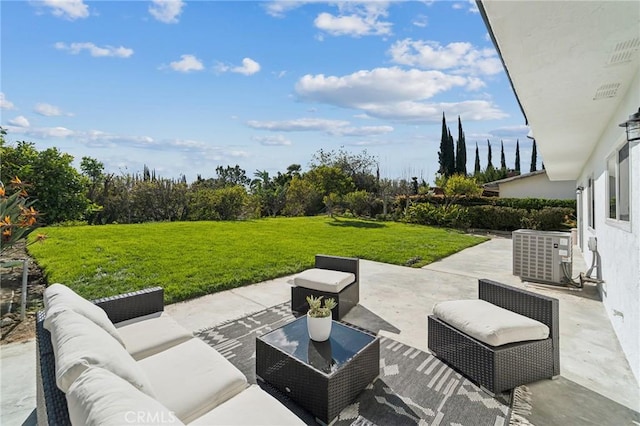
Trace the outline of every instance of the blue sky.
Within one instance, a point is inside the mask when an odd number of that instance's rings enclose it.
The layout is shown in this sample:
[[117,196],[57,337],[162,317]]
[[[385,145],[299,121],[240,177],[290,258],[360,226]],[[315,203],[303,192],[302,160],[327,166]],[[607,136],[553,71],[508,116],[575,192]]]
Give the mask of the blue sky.
[[475,143],[479,143],[482,168],[487,164],[487,138],[491,141],[494,166],[500,162],[500,141],[504,141],[507,166],[513,167],[516,139],[520,139],[521,166],[528,171],[531,148],[524,119],[474,1],[319,2],[241,1],[45,1],[2,1],[1,124],[8,132],[7,141],[32,140],[38,149],[57,148],[74,156],[76,167],[83,156],[97,158],[112,173],[139,173],[145,164],[164,177],[215,177],[215,167],[239,164],[251,178],[256,170],[266,170],[272,175],[295,163],[306,169],[318,149],[368,153],[378,158],[382,177],[395,178],[419,176],[432,183],[438,167],[438,153],[443,111],[455,139],[459,114],[467,141],[468,169],[473,170]]

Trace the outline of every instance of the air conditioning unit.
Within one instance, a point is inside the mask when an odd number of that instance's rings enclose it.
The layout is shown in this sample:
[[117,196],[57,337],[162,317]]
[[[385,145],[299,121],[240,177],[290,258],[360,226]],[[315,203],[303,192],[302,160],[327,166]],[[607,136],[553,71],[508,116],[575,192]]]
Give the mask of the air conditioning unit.
[[513,274],[520,277],[524,281],[561,285],[569,282],[572,274],[572,249],[571,234],[566,232],[540,231],[525,229],[520,229],[512,232],[513,258]]

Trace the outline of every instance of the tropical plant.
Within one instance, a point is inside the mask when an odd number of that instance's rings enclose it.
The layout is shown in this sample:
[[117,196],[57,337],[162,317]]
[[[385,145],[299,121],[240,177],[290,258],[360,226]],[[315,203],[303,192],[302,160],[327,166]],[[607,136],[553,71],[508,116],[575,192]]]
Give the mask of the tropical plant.
[[331,316],[331,310],[338,305],[337,304],[334,298],[329,298],[324,300],[324,306],[322,306],[322,302],[323,296],[315,297],[312,294],[306,297],[307,302],[309,305],[308,316],[315,318],[322,318]]
[[[18,242],[27,238],[27,236],[37,228],[38,224],[37,219],[39,212],[33,206],[36,200],[30,199],[24,187],[28,186],[17,177],[11,180],[11,185],[17,189],[12,195],[7,195],[4,186],[0,181],[0,224],[1,240],[0,253],[10,248]],[[45,236],[41,233],[36,241],[40,241],[44,240]]]

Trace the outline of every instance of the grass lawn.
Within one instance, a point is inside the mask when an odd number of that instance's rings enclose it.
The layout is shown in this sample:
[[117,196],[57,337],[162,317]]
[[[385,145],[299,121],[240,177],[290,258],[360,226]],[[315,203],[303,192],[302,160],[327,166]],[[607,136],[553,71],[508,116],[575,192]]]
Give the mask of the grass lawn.
[[393,264],[420,267],[486,240],[452,230],[389,222],[378,222],[340,218],[316,217],[273,218],[250,221],[147,223],[143,224],[64,227],[48,227],[42,231],[49,236],[44,243],[29,245],[29,251],[43,270],[49,283],[59,282],[69,286],[86,298],[98,298],[153,286],[164,286],[166,303],[176,302],[219,291],[299,272],[313,266],[315,253],[353,257]]

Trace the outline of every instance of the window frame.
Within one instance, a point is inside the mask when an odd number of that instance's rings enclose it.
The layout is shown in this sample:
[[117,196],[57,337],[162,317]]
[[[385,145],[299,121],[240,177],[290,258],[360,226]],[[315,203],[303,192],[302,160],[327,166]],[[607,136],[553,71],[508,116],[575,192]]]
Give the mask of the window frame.
[[[631,179],[631,150],[630,144],[625,138],[623,142],[616,145],[612,152],[606,159],[606,177],[607,181],[606,188],[607,192],[606,197],[606,205],[607,209],[606,222],[611,225],[630,231],[631,229],[631,204],[632,200]],[[620,154],[626,149],[626,158],[621,161],[626,161],[625,172],[621,175],[621,165]],[[615,200],[615,218],[611,214],[611,206],[612,196]],[[625,202],[627,215],[621,215],[621,201]],[[610,174],[610,164],[613,163],[615,176],[612,181]],[[622,198],[620,195],[623,189],[627,191]],[[611,194],[612,189],[615,190],[615,194]],[[613,189],[611,184],[616,185]]]
[[587,196],[587,224],[589,229],[595,230],[595,210],[596,212],[595,203],[595,182],[593,176],[589,176],[587,179],[587,190],[586,188]]

